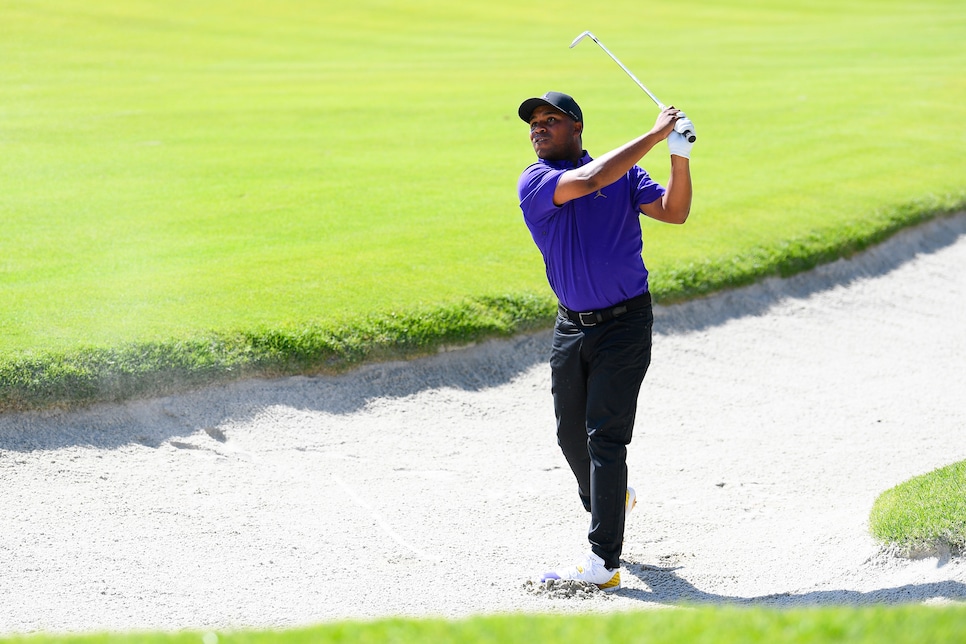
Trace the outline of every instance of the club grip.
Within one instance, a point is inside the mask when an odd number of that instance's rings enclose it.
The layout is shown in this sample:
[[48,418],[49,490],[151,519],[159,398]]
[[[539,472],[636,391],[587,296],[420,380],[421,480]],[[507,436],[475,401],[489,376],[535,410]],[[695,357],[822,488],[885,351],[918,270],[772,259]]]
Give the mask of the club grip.
[[674,125],[674,130],[681,134],[690,143],[694,143],[696,140],[696,134],[690,129],[680,129],[685,124],[678,120]]

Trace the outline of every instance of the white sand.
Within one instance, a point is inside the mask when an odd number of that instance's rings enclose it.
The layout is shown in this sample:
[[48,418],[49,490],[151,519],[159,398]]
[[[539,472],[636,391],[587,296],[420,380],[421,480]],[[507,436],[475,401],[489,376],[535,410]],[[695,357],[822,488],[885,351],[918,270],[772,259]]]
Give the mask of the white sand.
[[789,280],[778,280],[686,305],[657,308],[654,362],[645,384],[628,466],[641,503],[628,522],[623,591],[565,599],[531,591],[524,582],[586,551],[586,522],[572,478],[554,442],[547,359],[549,332],[493,343],[417,361],[367,367],[346,376],[250,381],[180,395],[82,411],[0,415],[0,634],[46,631],[225,629],[294,626],[332,620],[389,616],[454,616],[513,611],[603,611],[650,608],[687,602],[768,606],[965,601],[966,561],[945,556],[910,561],[885,554],[866,532],[869,509],[882,490],[966,456],[966,315],[966,214],[910,230],[868,253]]

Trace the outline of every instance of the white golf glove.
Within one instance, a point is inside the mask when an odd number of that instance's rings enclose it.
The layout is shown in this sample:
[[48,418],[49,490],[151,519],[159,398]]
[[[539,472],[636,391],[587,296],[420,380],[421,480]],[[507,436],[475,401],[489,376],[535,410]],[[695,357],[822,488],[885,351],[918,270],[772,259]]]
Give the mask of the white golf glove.
[[672,131],[667,139],[670,154],[690,158],[690,153],[693,143],[688,141],[683,132],[689,131],[693,134],[696,134],[694,126],[690,119],[685,117],[677,120]]

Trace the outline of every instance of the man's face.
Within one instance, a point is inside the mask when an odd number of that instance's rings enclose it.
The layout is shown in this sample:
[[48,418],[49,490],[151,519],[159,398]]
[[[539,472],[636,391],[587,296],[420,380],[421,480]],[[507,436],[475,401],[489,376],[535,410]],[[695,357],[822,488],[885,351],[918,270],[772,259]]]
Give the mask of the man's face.
[[574,120],[560,111],[548,106],[539,106],[534,111],[530,120],[530,139],[538,158],[552,161],[561,160],[575,160],[580,157],[582,150],[581,139],[582,123]]

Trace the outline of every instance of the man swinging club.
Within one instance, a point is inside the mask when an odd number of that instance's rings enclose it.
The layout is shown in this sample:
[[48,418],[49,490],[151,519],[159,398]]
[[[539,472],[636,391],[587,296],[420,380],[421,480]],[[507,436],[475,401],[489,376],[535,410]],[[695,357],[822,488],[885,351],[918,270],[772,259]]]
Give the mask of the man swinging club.
[[[662,222],[682,224],[689,215],[692,197],[689,156],[693,144],[677,131],[695,131],[692,122],[674,124],[687,117],[675,107],[664,108],[650,130],[594,160],[582,147],[584,120],[580,107],[570,95],[550,91],[541,97],[526,99],[517,110],[521,119],[529,124],[530,140],[539,160],[524,170],[518,181],[518,193],[525,222],[544,259],[548,281],[559,302],[550,361],[558,443],[577,480],[579,498],[591,517],[589,532],[590,552],[574,565],[545,573],[542,579],[586,580],[609,592],[620,588],[620,560],[626,515],[637,501],[633,490],[627,486],[626,449],[631,440],[640,388],[650,362],[653,317],[647,270],[642,259],[641,213]],[[663,139],[669,142],[671,172],[665,189],[636,164]]]

